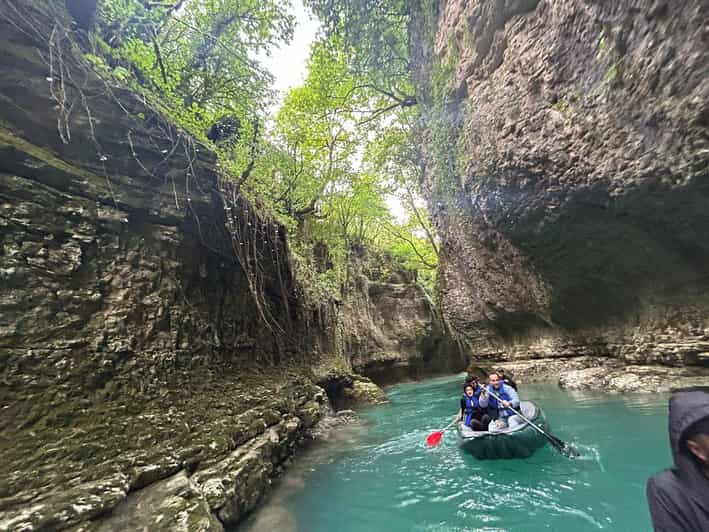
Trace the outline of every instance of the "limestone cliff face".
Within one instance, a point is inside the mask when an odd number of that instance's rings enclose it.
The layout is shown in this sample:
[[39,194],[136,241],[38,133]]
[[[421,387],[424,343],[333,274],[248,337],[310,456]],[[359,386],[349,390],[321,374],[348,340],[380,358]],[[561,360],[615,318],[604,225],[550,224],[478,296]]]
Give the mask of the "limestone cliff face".
[[[137,95],[108,79],[101,79],[83,59],[62,1],[0,2],[0,195],[0,435],[3,469],[0,475],[0,530],[125,528],[216,530],[237,521],[251,509],[295,447],[320,416],[325,396],[305,375],[316,344],[296,287],[282,228],[257,212],[215,173],[215,155],[172,124]],[[160,500],[160,504],[136,517],[136,500]]]
[[444,315],[479,359],[587,355],[618,356],[632,363],[709,366],[709,174],[709,37],[706,26],[709,4],[699,0],[677,3],[658,1],[601,2],[521,0],[495,2],[451,0],[417,5],[411,27],[414,79],[423,104],[426,181],[430,208],[443,241],[441,283]]
[[431,299],[416,282],[412,272],[400,269],[392,260],[385,257],[367,257],[367,250],[362,250],[363,257],[358,257],[353,261],[355,285],[349,297],[340,310],[341,321],[346,332],[344,338],[345,351],[355,371],[372,379],[379,384],[386,384],[438,374],[448,374],[461,371],[466,367],[466,359],[460,346],[454,341]]
[[[367,287],[341,312],[334,301],[307,301],[294,273],[283,228],[243,199],[235,186],[218,174],[214,153],[175,126],[142,96],[93,70],[80,49],[86,36],[77,34],[61,0],[19,2],[0,0],[0,243],[0,455],[0,530],[77,529],[223,530],[244,518],[327,409],[326,390],[335,406],[387,400],[382,391],[365,377],[347,374],[354,370],[389,380],[463,367],[448,354],[439,365],[433,358],[447,340],[412,279]],[[67,2],[78,10],[83,2]]]

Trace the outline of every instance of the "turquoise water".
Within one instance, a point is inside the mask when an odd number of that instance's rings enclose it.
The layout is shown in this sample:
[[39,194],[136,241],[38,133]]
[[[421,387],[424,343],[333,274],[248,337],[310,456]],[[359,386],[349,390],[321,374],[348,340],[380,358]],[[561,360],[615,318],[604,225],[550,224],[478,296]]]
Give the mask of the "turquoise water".
[[652,529],[644,493],[646,477],[671,463],[666,427],[666,395],[611,395],[564,392],[552,384],[521,387],[522,398],[534,400],[543,407],[555,436],[574,443],[583,456],[576,460],[564,458],[548,445],[526,460],[478,461],[457,447],[455,431],[446,433],[439,448],[427,449],[424,438],[432,431],[446,424],[455,412],[460,391],[461,376],[396,386],[387,391],[392,404],[364,412],[365,427],[349,427],[338,441],[308,452],[286,475],[280,486],[243,528],[247,530],[296,530],[302,532],[337,531],[522,531],[547,530],[579,532],[597,530],[643,531]]

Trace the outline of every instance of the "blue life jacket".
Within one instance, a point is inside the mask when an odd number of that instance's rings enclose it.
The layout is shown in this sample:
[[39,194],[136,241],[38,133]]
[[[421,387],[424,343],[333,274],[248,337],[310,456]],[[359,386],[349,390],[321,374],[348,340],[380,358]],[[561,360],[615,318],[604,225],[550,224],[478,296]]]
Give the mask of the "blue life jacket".
[[512,398],[509,393],[505,384],[501,382],[499,390],[495,390],[491,384],[488,385],[488,414],[495,419],[502,417],[503,418],[509,417],[516,414],[510,408],[503,408],[499,405],[497,399],[491,394],[494,393],[503,400],[512,402]]
[[476,410],[480,411],[479,400],[479,393],[475,394],[471,397],[464,393],[463,396],[465,407],[464,411],[465,415],[464,423],[466,426],[470,426],[474,415]]

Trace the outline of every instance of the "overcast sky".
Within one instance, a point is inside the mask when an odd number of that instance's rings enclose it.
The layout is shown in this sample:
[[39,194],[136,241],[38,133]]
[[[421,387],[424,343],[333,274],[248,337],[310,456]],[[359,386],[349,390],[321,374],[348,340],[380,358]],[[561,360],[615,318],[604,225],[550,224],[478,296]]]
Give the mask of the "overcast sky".
[[293,12],[296,17],[296,25],[293,39],[289,45],[285,45],[278,49],[273,50],[271,57],[261,57],[262,62],[275,77],[274,87],[280,93],[279,106],[287,89],[300,85],[304,79],[306,71],[306,64],[310,50],[310,46],[314,39],[319,28],[319,22],[313,18],[303,5],[301,0],[293,0]]
[[[293,12],[296,17],[296,26],[294,32],[294,37],[290,44],[281,46],[273,51],[270,57],[264,56],[259,58],[268,69],[275,77],[274,87],[279,93],[279,99],[276,107],[280,107],[284,96],[289,88],[301,85],[305,78],[307,61],[310,51],[310,47],[315,38],[319,28],[319,23],[303,5],[301,0],[293,0]],[[388,195],[386,201],[392,213],[399,221],[404,222],[405,214],[402,204],[395,196]]]

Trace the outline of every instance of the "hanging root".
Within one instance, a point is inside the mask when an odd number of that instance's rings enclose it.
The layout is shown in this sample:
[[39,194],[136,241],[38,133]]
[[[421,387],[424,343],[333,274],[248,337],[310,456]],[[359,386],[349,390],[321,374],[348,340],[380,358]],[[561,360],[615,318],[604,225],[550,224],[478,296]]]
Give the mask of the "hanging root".
[[[290,338],[293,328],[287,283],[288,261],[282,259],[282,248],[286,248],[279,226],[269,219],[257,215],[240,194],[239,188],[248,177],[255,161],[259,127],[255,125],[249,166],[236,180],[231,176],[218,176],[215,190],[204,191],[199,178],[198,157],[198,144],[193,137],[153,110],[146,101],[146,96],[132,92],[128,98],[121,94],[126,89],[107,72],[97,71],[84,55],[77,37],[59,3],[19,3],[12,0],[0,0],[0,20],[14,28],[35,47],[47,69],[48,92],[56,111],[56,126],[61,143],[68,144],[88,139],[94,148],[96,160],[86,161],[92,170],[101,169],[105,178],[108,195],[114,206],[118,206],[111,170],[111,161],[127,156],[135,160],[137,173],[157,182],[169,180],[176,210],[185,209],[194,221],[199,241],[210,251],[237,261],[241,268],[260,321],[278,340],[279,348],[285,335]],[[222,202],[230,247],[227,252],[210,241],[192,199],[205,198],[207,192],[216,192]],[[111,142],[110,135],[101,135],[102,122],[91,102],[112,100],[120,114],[114,120],[136,125],[129,128],[123,143]],[[265,290],[277,281],[285,317],[285,329],[274,315]],[[274,279],[270,279],[264,268],[264,259],[276,268]],[[148,162],[154,153],[163,155],[157,162]],[[184,190],[181,185],[179,177],[184,177]]]

